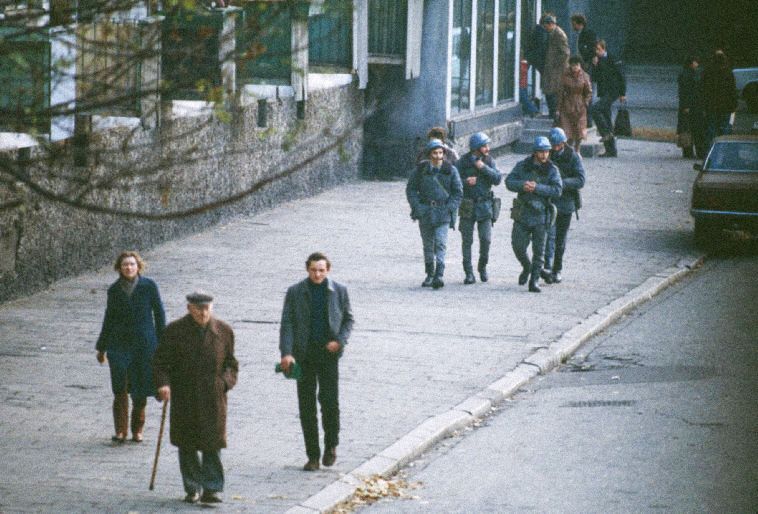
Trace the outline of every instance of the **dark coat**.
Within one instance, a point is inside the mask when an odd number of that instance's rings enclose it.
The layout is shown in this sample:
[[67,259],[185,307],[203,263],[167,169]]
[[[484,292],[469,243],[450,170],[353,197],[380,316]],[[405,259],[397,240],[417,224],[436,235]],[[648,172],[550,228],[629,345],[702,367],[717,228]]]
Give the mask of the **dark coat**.
[[[523,206],[521,218],[519,222],[530,227],[549,223],[550,215],[550,210],[549,206],[550,200],[560,198],[562,191],[562,183],[558,169],[550,160],[544,165],[535,165],[533,155],[517,163],[511,172],[506,178],[506,186],[508,190],[518,193],[518,197]],[[525,181],[536,181],[537,185],[535,191],[530,193],[523,191]]]
[[720,67],[712,64],[705,67],[702,77],[702,86],[704,107],[705,113],[722,114],[729,114],[736,111],[738,100],[734,75],[729,67]]
[[597,84],[598,90],[597,97],[609,97],[616,98],[626,95],[626,82],[622,68],[621,63],[614,58],[611,54],[606,54],[606,56],[599,59],[598,64],[592,66],[591,71],[592,78]]
[[409,178],[406,188],[406,196],[411,208],[411,217],[422,224],[435,226],[445,224],[454,227],[455,216],[463,195],[462,183],[456,167],[444,161],[439,171],[434,171],[429,161],[425,161],[417,165]]
[[150,363],[159,339],[165,327],[165,312],[156,283],[148,278],[140,276],[130,297],[123,289],[118,280],[111,285],[107,292],[107,303],[101,331],[95,349],[100,352],[107,352],[112,365],[122,365],[126,367],[129,362],[141,372],[132,375],[129,390],[133,397],[146,397],[155,395]]
[[539,24],[537,24],[530,34],[527,42],[526,57],[528,63],[536,68],[541,73],[543,72],[544,68],[548,45],[549,33]]
[[702,122],[702,75],[699,68],[692,69],[686,66],[678,76],[678,101],[677,134],[690,133],[694,136],[698,130],[695,125],[699,126]]
[[234,356],[234,336],[231,326],[213,317],[204,331],[189,314],[167,326],[153,360],[155,381],[158,388],[168,384],[171,388],[170,411],[170,440],[173,445],[184,448],[211,451],[226,447],[227,392],[237,383],[238,363]]
[[[285,298],[280,325],[280,341],[279,345],[281,356],[292,355],[296,361],[304,360],[310,336],[310,316],[311,294],[307,278],[288,288]],[[343,285],[327,277],[327,297],[328,318],[331,340],[335,340],[341,344],[340,355],[348,343],[354,321],[347,288]]]
[[551,150],[550,158],[554,164],[558,167],[560,173],[562,184],[562,193],[559,198],[552,201],[560,214],[570,214],[576,210],[579,191],[585,184],[585,172],[582,159],[570,146],[565,145],[563,151],[559,154]]
[[[491,219],[493,215],[491,197],[492,199],[492,187],[500,184],[502,180],[502,176],[497,168],[494,160],[488,155],[482,158],[483,164],[482,168],[478,170],[474,163],[480,158],[472,152],[467,152],[456,162],[456,167],[459,171],[461,180],[463,187],[463,198],[474,200],[473,218],[477,220],[482,220]],[[465,180],[470,177],[477,177],[477,183],[473,186],[469,186]]]
[[590,66],[593,57],[595,56],[595,46],[598,39],[596,33],[585,26],[579,33],[578,38],[578,52],[583,60],[586,67]]
[[165,326],[165,313],[156,282],[148,278],[140,276],[131,296],[123,290],[118,280],[108,288],[106,310],[100,334],[96,344],[96,351],[105,352],[109,350],[126,351],[147,351],[151,356],[154,351],[159,338]]

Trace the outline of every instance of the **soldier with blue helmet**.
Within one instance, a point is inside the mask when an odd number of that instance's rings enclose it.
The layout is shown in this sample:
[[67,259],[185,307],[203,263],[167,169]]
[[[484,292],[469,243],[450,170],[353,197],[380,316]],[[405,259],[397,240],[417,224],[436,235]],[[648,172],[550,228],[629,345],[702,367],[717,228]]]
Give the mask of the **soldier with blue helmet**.
[[[510,215],[514,221],[512,232],[512,247],[517,258],[523,267],[518,279],[519,286],[529,282],[529,292],[541,292],[538,283],[543,265],[544,253],[547,231],[552,222],[553,207],[550,200],[560,198],[562,190],[562,183],[558,169],[548,158],[551,147],[549,140],[543,136],[537,136],[534,141],[532,155],[517,164],[506,178],[506,186],[508,190],[518,193]],[[526,251],[531,239],[532,246],[532,259],[530,260]]]
[[561,273],[568,232],[570,226],[572,214],[581,207],[580,190],[585,185],[585,172],[582,159],[567,143],[567,138],[562,128],[553,128],[550,133],[549,138],[552,148],[550,154],[550,160],[558,167],[563,185],[561,197],[553,201],[557,209],[556,223],[549,230],[546,247],[544,268],[541,275],[547,284],[562,282]]
[[454,228],[455,217],[462,198],[462,186],[458,171],[454,165],[444,159],[444,143],[438,139],[431,139],[425,147],[429,159],[418,163],[409,178],[406,188],[406,196],[411,208],[411,219],[418,220],[422,241],[426,276],[421,287],[432,287],[438,289],[444,286],[444,275],[448,228]]
[[469,140],[470,151],[463,155],[456,163],[463,185],[463,198],[459,212],[460,218],[459,224],[462,240],[463,267],[465,275],[464,284],[472,284],[476,281],[473,271],[472,262],[473,226],[477,226],[479,241],[479,256],[477,269],[482,282],[488,282],[487,266],[492,236],[493,214],[493,203],[494,195],[491,187],[501,184],[502,176],[490,154],[490,139],[486,134],[479,132],[472,135]]

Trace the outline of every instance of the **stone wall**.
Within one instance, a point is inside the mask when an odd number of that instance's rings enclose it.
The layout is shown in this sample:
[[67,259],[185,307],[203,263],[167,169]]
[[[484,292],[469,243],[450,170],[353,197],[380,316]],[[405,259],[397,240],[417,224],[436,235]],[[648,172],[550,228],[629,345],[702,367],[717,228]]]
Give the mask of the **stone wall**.
[[[272,98],[265,101],[253,101],[226,116],[213,113],[179,117],[166,110],[160,128],[151,130],[118,128],[93,133],[88,141],[85,166],[74,166],[77,149],[72,139],[47,149],[36,147],[27,152],[14,150],[0,155],[3,165],[13,166],[51,191],[89,204],[124,211],[118,214],[93,212],[48,200],[20,182],[0,185],[0,251],[0,302],[37,291],[55,280],[110,263],[122,249],[144,250],[169,239],[194,232],[232,216],[252,213],[279,203],[311,195],[332,186],[358,177],[363,144],[363,93],[352,85],[312,92],[300,117],[294,98]],[[147,219],[130,213],[159,217],[219,201],[237,195],[242,198],[203,212],[166,219]]]

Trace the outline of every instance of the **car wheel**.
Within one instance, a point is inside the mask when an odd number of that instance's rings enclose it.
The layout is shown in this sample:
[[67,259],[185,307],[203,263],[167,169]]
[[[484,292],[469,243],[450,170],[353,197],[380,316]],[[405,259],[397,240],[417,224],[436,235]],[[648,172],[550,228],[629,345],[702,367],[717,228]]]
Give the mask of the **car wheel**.
[[758,113],[758,82],[752,82],[746,86],[743,90],[742,95],[746,103],[749,112],[754,113]]
[[714,238],[716,234],[713,223],[707,221],[695,219],[694,234],[695,245],[699,248],[706,250],[713,248],[715,242]]

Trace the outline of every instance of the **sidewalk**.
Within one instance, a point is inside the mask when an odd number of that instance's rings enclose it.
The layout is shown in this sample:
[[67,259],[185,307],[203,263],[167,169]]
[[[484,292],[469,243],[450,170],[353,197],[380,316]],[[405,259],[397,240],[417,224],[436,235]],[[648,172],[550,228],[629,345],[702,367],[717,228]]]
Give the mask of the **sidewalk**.
[[[543,294],[531,294],[515,283],[520,268],[511,250],[508,211],[513,195],[500,185],[496,191],[504,200],[503,219],[495,225],[488,284],[462,285],[459,232],[450,232],[446,287],[438,291],[420,288],[423,266],[418,228],[409,218],[403,182],[362,182],[343,186],[307,200],[286,204],[257,216],[239,219],[144,253],[149,275],[158,282],[170,321],[185,314],[184,294],[197,287],[216,294],[215,313],[235,328],[240,372],[238,386],[229,394],[228,447],[222,454],[227,479],[221,512],[286,512],[386,449],[431,418],[443,413],[484,389],[594,313],[657,274],[694,258],[688,208],[693,171],[674,145],[623,140],[619,159],[588,159],[584,206],[570,231],[562,284],[543,286]],[[175,448],[164,439],[155,491],[147,491],[159,422],[160,404],[149,402],[145,443],[111,446],[111,396],[107,367],[96,364],[94,348],[104,309],[106,288],[117,276],[110,267],[58,283],[48,291],[0,306],[0,477],[0,512],[167,512],[199,510],[180,501],[183,495]],[[304,257],[320,249],[333,259],[332,277],[349,286],[356,324],[341,366],[342,431],[336,466],[313,473],[301,472],[305,457],[298,419],[294,383],[272,373],[278,358],[278,322],[286,286],[305,277]],[[506,155],[497,162],[506,174],[522,155]]]

